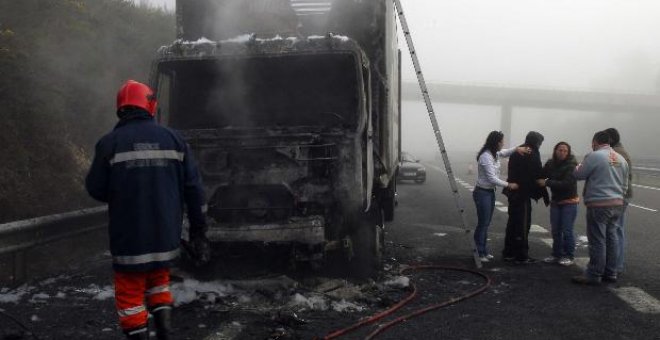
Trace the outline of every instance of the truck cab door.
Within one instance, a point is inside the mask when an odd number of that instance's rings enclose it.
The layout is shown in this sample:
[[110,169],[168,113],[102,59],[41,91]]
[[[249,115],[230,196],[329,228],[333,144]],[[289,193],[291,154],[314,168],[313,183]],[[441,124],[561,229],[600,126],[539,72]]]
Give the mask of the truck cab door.
[[365,90],[364,89],[365,97],[364,95],[366,114],[366,124],[364,136],[365,142],[365,153],[363,156],[363,173],[367,175],[363,177],[363,181],[365,200],[365,213],[371,208],[374,177],[373,137],[374,138],[372,122],[372,102],[371,98],[372,94],[371,85],[371,77],[369,67],[363,67],[362,73]]

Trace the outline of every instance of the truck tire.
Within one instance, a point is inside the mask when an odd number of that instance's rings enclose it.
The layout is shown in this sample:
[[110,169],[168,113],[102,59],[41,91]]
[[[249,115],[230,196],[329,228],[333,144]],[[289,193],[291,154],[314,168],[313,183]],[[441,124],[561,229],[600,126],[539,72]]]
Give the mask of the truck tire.
[[358,219],[359,223],[351,235],[351,239],[353,250],[353,257],[350,262],[350,275],[359,278],[368,278],[375,277],[382,268],[382,253],[384,240],[383,229],[383,211],[375,203],[371,210],[367,213],[362,213],[362,216]]
[[390,182],[387,188],[383,190],[382,200],[381,204],[383,209],[384,216],[384,220],[387,222],[393,221],[395,212],[396,202],[396,178],[393,178]]

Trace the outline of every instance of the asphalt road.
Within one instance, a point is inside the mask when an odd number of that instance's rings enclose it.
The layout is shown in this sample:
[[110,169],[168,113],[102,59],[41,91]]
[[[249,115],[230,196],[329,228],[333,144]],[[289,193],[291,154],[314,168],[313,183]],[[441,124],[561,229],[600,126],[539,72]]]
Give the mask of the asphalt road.
[[[588,255],[586,242],[580,242],[577,253],[579,264],[569,267],[540,263],[529,265],[515,265],[502,262],[499,254],[502,248],[507,215],[504,209],[507,200],[499,194],[500,210],[496,209],[489,235],[491,252],[497,257],[480,270],[491,278],[492,284],[484,293],[399,324],[381,335],[378,339],[595,339],[660,339],[660,249],[657,245],[660,235],[660,190],[637,187],[629,214],[628,270],[617,285],[594,287],[577,286],[569,281],[571,277],[580,273]],[[199,286],[197,301],[175,309],[176,329],[180,339],[313,339],[350,325],[395,303],[408,293],[404,290],[376,291],[362,288],[354,302],[366,307],[362,312],[308,311],[297,314],[306,321],[281,321],[280,306],[289,303],[291,295],[307,291],[288,288],[267,295],[262,287],[241,296],[226,291],[226,296],[210,299],[209,286]],[[384,260],[389,270],[380,277],[381,282],[397,275],[396,270],[406,265],[432,264],[475,269],[471,254],[470,235],[464,232],[447,179],[440,164],[427,164],[427,183],[402,183],[398,186],[399,200],[395,220],[386,226],[386,243]],[[110,290],[111,279],[108,254],[98,247],[99,257],[89,269],[75,271],[29,283],[32,288],[19,297],[19,304],[1,300],[16,292],[0,287],[0,312],[11,314],[43,339],[79,338],[100,340],[120,338]],[[415,309],[455,298],[483,284],[480,276],[443,270],[409,274],[421,293],[410,305],[384,321]],[[541,260],[550,254],[548,211],[541,203],[533,206],[533,231],[530,237],[530,255]],[[468,174],[466,163],[456,163],[453,168],[459,179],[459,192],[465,205],[469,229],[476,223],[476,214],[469,189],[474,181],[474,174]],[[286,274],[302,283],[318,280],[314,275],[275,270],[270,262],[264,261],[253,268],[241,266],[242,276],[269,277]],[[236,266],[223,266],[207,271],[205,281],[236,276]],[[361,339],[376,328],[376,323],[339,339]],[[585,209],[581,206],[576,226],[577,236],[585,235]],[[16,329],[16,325],[6,318],[0,318],[0,335],[7,335],[6,328]],[[223,255],[230,263],[236,261],[230,255]]]
[[[502,248],[507,215],[503,207],[495,212],[489,235],[491,252],[496,256],[495,261],[484,264],[484,271],[492,277],[493,285],[486,293],[450,307],[407,322],[387,333],[383,338],[513,339],[660,339],[660,249],[657,245],[660,238],[659,222],[660,190],[637,188],[632,203],[642,208],[630,206],[628,226],[629,244],[627,256],[628,270],[616,285],[597,287],[578,286],[570,282],[570,278],[581,273],[581,265],[566,267],[542,263],[527,265],[513,265],[502,262],[500,254]],[[448,263],[461,262],[469,266],[470,249],[465,236],[460,231],[461,221],[449,189],[448,181],[440,164],[427,164],[428,182],[423,185],[399,185],[400,205],[396,222],[390,226],[389,239],[412,246],[411,258],[427,262]],[[530,236],[530,256],[540,259],[550,255],[549,210],[540,203],[533,206],[532,224],[537,225]],[[470,229],[476,222],[476,215],[469,188],[474,182],[475,175],[468,174],[465,166],[455,166],[455,172],[460,180],[459,191],[464,200]],[[575,229],[577,235],[585,235],[585,208],[581,206]],[[580,259],[579,264],[584,265],[588,256],[586,244],[581,243],[576,254]],[[498,201],[506,205],[506,198],[498,193]]]

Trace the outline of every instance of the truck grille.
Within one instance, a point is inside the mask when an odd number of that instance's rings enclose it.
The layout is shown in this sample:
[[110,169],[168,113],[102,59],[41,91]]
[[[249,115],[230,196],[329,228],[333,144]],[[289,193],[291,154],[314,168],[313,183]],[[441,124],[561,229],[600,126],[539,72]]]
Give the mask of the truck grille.
[[209,202],[209,216],[223,223],[265,223],[285,220],[293,215],[295,207],[293,196],[285,186],[279,185],[237,185],[235,186],[226,186],[218,189]]

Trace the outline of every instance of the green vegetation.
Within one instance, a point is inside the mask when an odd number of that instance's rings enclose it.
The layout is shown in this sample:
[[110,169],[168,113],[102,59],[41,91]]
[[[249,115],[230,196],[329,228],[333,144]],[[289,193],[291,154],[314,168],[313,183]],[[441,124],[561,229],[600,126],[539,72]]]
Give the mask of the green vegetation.
[[70,210],[94,204],[84,193],[83,182],[93,151],[94,142],[104,133],[110,130],[115,122],[115,95],[120,85],[128,78],[147,82],[151,59],[158,47],[173,42],[175,35],[174,15],[160,10],[136,6],[131,2],[119,0],[0,0],[0,146],[0,222]]

